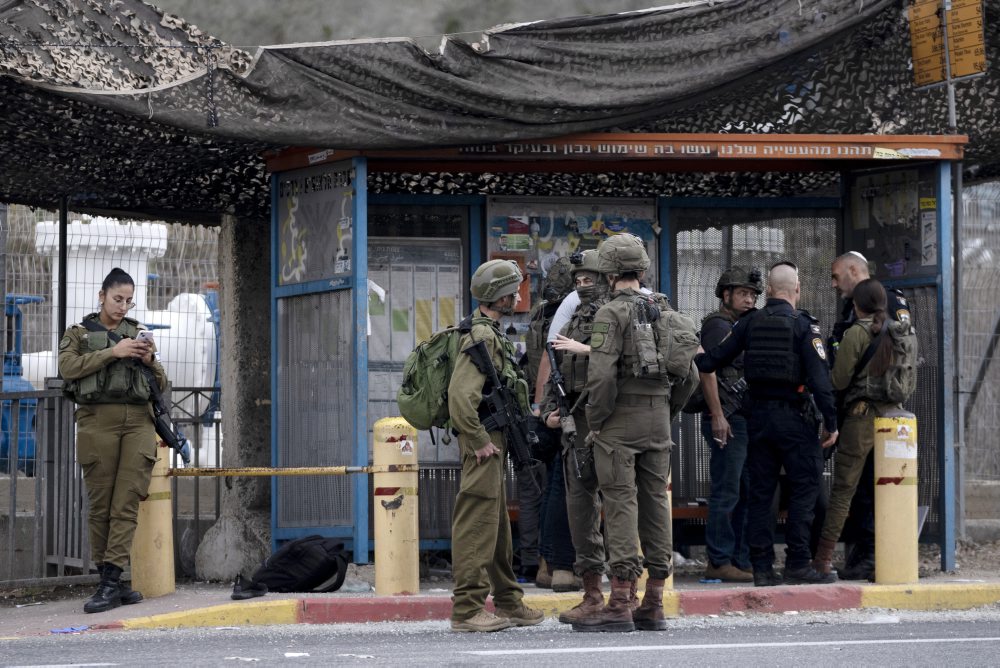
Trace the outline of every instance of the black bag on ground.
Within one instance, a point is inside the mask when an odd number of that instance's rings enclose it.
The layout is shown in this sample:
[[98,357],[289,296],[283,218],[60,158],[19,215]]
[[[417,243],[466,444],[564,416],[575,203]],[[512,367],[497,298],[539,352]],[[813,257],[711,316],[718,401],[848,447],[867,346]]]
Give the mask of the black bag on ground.
[[270,592],[330,592],[338,590],[344,582],[347,570],[347,559],[344,553],[343,544],[336,539],[316,535],[312,535],[287,542],[265,560],[262,566],[252,576],[253,584],[265,584]]

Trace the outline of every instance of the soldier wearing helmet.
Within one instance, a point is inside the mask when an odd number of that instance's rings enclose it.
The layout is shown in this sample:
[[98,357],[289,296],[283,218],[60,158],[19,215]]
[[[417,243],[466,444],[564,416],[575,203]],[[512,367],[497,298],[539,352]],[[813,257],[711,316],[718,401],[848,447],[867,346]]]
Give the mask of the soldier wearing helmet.
[[[749,582],[753,580],[745,529],[747,516],[748,476],[745,465],[748,442],[746,419],[740,410],[746,385],[743,379],[743,355],[739,354],[731,363],[715,372],[701,374],[702,391],[705,401],[701,423],[702,433],[710,449],[710,496],[705,538],[708,561],[704,577],[729,582]],[[738,318],[752,310],[763,289],[760,270],[736,266],[722,272],[714,292],[720,300],[719,309],[703,319],[701,329],[701,345],[707,350],[714,348],[728,335]]]
[[[571,624],[600,611],[605,606],[601,584],[605,569],[606,556],[601,527],[601,499],[594,470],[591,446],[586,442],[587,430],[581,427],[587,423],[582,398],[586,386],[592,329],[595,315],[607,298],[606,284],[597,270],[598,250],[590,249],[571,257],[577,307],[568,322],[552,342],[559,355],[559,365],[574,424],[580,425],[572,442],[564,442],[562,462],[566,493],[566,505],[570,534],[576,558],[573,568],[581,576],[584,589],[583,600],[572,609],[559,615],[559,622]],[[560,424],[559,400],[551,386],[544,413],[548,427],[558,428]]]
[[[588,396],[585,410],[599,486],[603,494],[611,580],[611,595],[608,603],[596,611],[580,615],[573,625],[575,631],[603,631],[662,630],[666,628],[662,602],[663,586],[672,569],[671,518],[667,497],[670,447],[669,387],[658,377],[633,375],[632,371],[641,357],[635,324],[640,300],[649,300],[640,291],[640,280],[651,264],[641,239],[625,232],[606,239],[599,249],[596,268],[608,281],[611,299],[595,313],[590,342],[590,359],[585,390]],[[642,604],[634,610],[631,605],[633,592],[644,565],[649,576]],[[639,540],[643,546],[644,560],[639,556]]]
[[[454,590],[451,626],[454,631],[486,632],[541,623],[543,612],[526,607],[522,601],[523,592],[513,573],[511,531],[508,517],[504,481],[506,443],[502,431],[487,432],[480,419],[480,409],[487,379],[476,367],[468,355],[458,354],[455,359],[448,390],[448,405],[452,425],[458,436],[462,469],[461,483],[454,507],[452,527]],[[512,315],[520,299],[519,290],[524,277],[516,263],[497,259],[482,264],[471,277],[470,293],[480,303],[471,316],[471,330],[461,335],[458,350],[464,350],[480,341],[484,341],[502,382],[512,387],[522,386],[521,396],[527,405],[527,388],[517,362],[517,351],[500,326],[501,315]],[[497,614],[485,611],[486,597],[492,591]]]

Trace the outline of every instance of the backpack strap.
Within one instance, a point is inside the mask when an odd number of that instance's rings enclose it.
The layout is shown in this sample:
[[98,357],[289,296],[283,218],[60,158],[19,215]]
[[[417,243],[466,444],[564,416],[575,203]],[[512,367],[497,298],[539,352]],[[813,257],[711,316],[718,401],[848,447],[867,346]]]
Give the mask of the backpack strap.
[[883,326],[874,338],[860,359],[858,364],[847,387],[853,385],[858,378],[860,374],[867,366],[873,357],[881,340],[888,326],[888,321],[884,321]]

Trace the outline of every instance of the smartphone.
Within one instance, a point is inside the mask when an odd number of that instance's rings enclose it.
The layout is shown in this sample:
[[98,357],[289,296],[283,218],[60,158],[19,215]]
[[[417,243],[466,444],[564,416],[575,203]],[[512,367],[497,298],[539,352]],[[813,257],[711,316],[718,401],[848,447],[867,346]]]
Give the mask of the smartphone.
[[136,336],[136,340],[144,342],[153,343],[153,332],[149,330],[140,330]]

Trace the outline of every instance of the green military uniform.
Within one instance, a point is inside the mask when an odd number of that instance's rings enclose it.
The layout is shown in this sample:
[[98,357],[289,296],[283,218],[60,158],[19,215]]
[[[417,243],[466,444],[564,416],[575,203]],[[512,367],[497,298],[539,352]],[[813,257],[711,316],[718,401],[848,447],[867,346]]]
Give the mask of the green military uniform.
[[[139,503],[147,494],[152,470],[156,460],[156,438],[148,384],[137,367],[142,361],[116,358],[112,351],[114,344],[105,333],[92,331],[76,323],[67,330],[60,342],[58,359],[59,371],[65,382],[65,392],[79,404],[77,411],[77,457],[83,471],[89,499],[89,533],[93,561],[123,568],[127,565],[135,530]],[[133,319],[125,318],[113,332],[121,337],[134,338],[142,326]],[[154,361],[151,368],[160,386],[165,388],[167,379],[160,362]],[[85,320],[99,318],[97,313],[86,316]]]
[[[601,500],[596,479],[593,474],[592,446],[587,441],[585,403],[580,400],[586,387],[589,355],[563,351],[559,367],[566,385],[567,397],[577,429],[574,442],[563,441],[563,460],[568,522],[576,554],[575,571],[580,575],[590,572],[601,574],[605,572],[606,553],[601,527]],[[581,305],[560,334],[577,341],[590,344],[594,318],[602,300]],[[559,408],[550,385],[550,395],[545,414]],[[581,467],[582,478],[578,476],[577,465]],[[586,456],[587,452],[591,452],[589,461]]]
[[834,543],[838,541],[849,512],[851,503],[868,456],[874,447],[874,420],[879,413],[898,404],[872,401],[866,394],[869,376],[868,365],[857,373],[857,377],[852,381],[857,366],[873,339],[872,329],[873,321],[871,317],[858,319],[846,332],[838,347],[836,360],[831,375],[833,389],[846,391],[843,399],[846,410],[846,417],[840,428],[832,489],[822,531],[821,537]]
[[[467,354],[459,354],[449,383],[448,404],[452,426],[458,433],[462,471],[460,487],[454,507],[452,530],[454,591],[452,621],[464,621],[484,609],[487,596],[491,591],[497,609],[513,609],[519,607],[523,592],[513,572],[511,527],[508,517],[504,479],[506,447],[503,432],[487,432],[481,423],[479,411],[486,379]],[[500,323],[476,312],[470,332],[462,335],[458,349],[462,351],[483,340],[501,379],[507,381],[517,378],[516,349],[500,329]],[[474,452],[491,442],[504,452],[499,456],[492,456],[479,465]],[[522,400],[527,401],[525,385]]]
[[[604,499],[605,522],[611,574],[619,579],[633,581],[640,577],[644,564],[652,579],[662,580],[670,575],[672,551],[671,518],[667,495],[671,444],[668,388],[660,378],[639,378],[631,373],[639,354],[633,335],[633,301],[640,293],[631,289],[613,292],[611,301],[600,308],[594,319],[587,387],[588,394],[586,415],[590,430],[596,432],[594,453],[597,476]],[[639,560],[639,541],[646,564]]]

